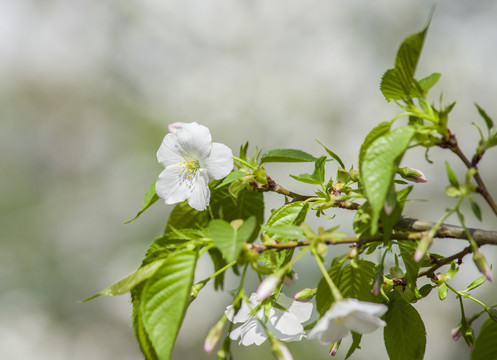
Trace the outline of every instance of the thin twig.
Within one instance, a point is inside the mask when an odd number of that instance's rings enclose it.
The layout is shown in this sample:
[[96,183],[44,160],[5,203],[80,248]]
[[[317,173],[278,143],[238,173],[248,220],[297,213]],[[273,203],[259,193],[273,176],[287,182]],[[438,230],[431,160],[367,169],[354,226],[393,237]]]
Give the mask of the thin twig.
[[434,266],[424,271],[419,273],[418,277],[428,276],[426,277],[432,278],[434,275],[435,271],[441,267],[450,263],[455,260],[458,260],[459,263],[461,263],[464,256],[470,253],[471,253],[471,247],[469,246],[467,247],[461,251],[451,256],[444,258],[433,258],[432,256],[432,261],[436,263]]
[[474,163],[470,162],[468,158],[464,154],[460,148],[458,144],[457,140],[454,134],[449,131],[449,138],[443,142],[439,144],[440,147],[449,149],[458,156],[468,169],[473,168],[477,170],[473,176],[476,181],[478,185],[476,191],[481,194],[496,215],[497,215],[497,205],[488,191],[488,190],[479,173],[476,161]]

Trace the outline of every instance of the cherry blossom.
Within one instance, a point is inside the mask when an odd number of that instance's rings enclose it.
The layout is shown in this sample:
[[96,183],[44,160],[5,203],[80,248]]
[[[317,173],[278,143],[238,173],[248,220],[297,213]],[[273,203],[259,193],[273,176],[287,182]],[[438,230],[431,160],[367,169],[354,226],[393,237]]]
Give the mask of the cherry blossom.
[[301,340],[304,335],[304,330],[302,323],[308,320],[311,316],[313,304],[309,302],[302,302],[294,301],[281,293],[278,299],[278,303],[288,311],[273,307],[267,312],[267,320],[265,317],[263,308],[258,309],[255,313],[251,313],[260,303],[255,299],[256,294],[254,292],[250,297],[248,302],[243,301],[239,310],[236,314],[232,305],[228,306],[225,312],[229,320],[235,323],[242,323],[242,325],[232,330],[229,336],[233,340],[239,340],[239,344],[247,346],[254,344],[259,345],[263,343],[268,337],[265,329],[267,328],[277,339],[284,341],[296,341]]
[[338,341],[347,335],[352,331],[363,334],[372,332],[377,329],[385,326],[385,322],[379,318],[389,309],[383,304],[373,303],[360,301],[356,299],[351,298],[335,302],[330,309],[323,316],[309,333],[307,338],[318,338],[322,344],[330,344]]
[[191,123],[174,123],[169,126],[169,133],[165,136],[157,153],[158,162],[165,167],[156,182],[156,194],[165,200],[166,204],[172,204],[188,200],[189,205],[195,209],[201,211],[205,209],[209,203],[210,199],[209,181],[226,177],[231,171],[233,167],[233,153],[226,145],[212,142],[211,135],[208,128],[195,122]]

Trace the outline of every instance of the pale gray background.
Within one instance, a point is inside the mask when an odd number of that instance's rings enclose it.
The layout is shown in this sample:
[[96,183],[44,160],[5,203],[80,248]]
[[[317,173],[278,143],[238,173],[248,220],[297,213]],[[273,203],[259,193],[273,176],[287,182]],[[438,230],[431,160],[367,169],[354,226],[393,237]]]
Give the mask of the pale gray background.
[[[396,106],[386,102],[378,89],[381,76],[393,63],[400,41],[423,28],[433,3],[429,1],[224,0],[60,1],[1,0],[0,5],[0,158],[2,198],[0,212],[0,358],[5,359],[141,359],[130,325],[129,297],[101,298],[86,304],[76,303],[136,269],[149,243],[160,234],[170,208],[158,203],[137,222],[123,225],[140,207],[143,193],[161,170],[154,156],[169,123],[196,121],[209,126],[216,142],[223,142],[235,150],[246,141],[261,148],[295,147],[321,156],[317,138],[341,156],[347,166],[357,165],[357,152],[364,137],[374,125],[397,114]],[[434,102],[443,90],[445,102],[458,101],[450,120],[464,150],[471,152],[478,136],[470,121],[480,121],[472,103],[476,101],[497,119],[497,5],[493,0],[474,2],[460,1],[439,1],[417,73],[421,77],[438,70],[443,77],[433,92]],[[449,331],[458,321],[458,305],[453,296],[441,303],[434,292],[429,299],[416,306],[426,322],[428,335],[426,359],[466,359],[469,354],[462,340],[454,344]],[[213,292],[209,286],[193,304],[182,329],[174,355],[175,359],[215,359],[202,353],[203,337],[229,302],[229,295]],[[422,150],[409,155],[403,164],[422,169],[430,181],[415,188],[414,197],[431,200],[408,205],[407,214],[435,221],[453,200],[439,195],[446,185],[443,163],[445,152],[436,148],[430,153],[435,165],[425,163]],[[280,184],[308,194],[313,188],[295,182],[286,175],[312,170],[292,165],[289,171],[285,166],[268,166],[268,171]],[[380,330],[363,339],[363,348],[352,359],[386,359]],[[290,345],[296,359],[328,359],[327,348],[312,340]],[[302,287],[314,285],[320,276],[316,267],[305,261],[297,266],[301,281],[284,291],[291,296]],[[482,161],[482,173],[496,197],[495,148]],[[236,349],[237,359],[272,358],[266,343],[259,354],[256,347]],[[497,229],[496,222],[482,201],[483,226],[467,215],[469,225]],[[477,275],[469,258],[465,266],[468,276],[460,276],[453,284],[462,288]],[[350,233],[351,215],[338,211],[333,224],[343,223],[342,230]],[[465,244],[438,242],[434,250],[443,253]],[[200,259],[199,277],[213,272],[208,260]],[[475,293],[489,302],[495,302],[489,288]],[[282,198],[269,194],[269,208],[281,204]],[[489,259],[496,261],[494,248],[483,248]],[[343,359],[350,340],[345,339],[338,359]],[[227,290],[236,287],[236,279],[229,276]],[[257,285],[253,276],[246,290],[251,292]],[[346,250],[330,248],[330,257]],[[334,176],[335,166],[332,162],[327,176]],[[468,314],[480,309],[468,304]],[[454,165],[460,177],[464,172],[460,166]],[[450,162],[458,164],[456,157],[449,155]]]

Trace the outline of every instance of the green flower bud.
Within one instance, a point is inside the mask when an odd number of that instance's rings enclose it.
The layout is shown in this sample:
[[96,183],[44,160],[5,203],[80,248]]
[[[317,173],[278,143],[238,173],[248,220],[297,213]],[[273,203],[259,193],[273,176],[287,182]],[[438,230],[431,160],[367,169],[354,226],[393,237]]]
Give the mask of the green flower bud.
[[227,319],[226,315],[224,315],[209,331],[205,340],[204,345],[204,351],[210,354],[214,349],[214,348],[218,342],[222,334],[223,329]]
[[317,288],[312,288],[314,289],[308,288],[306,288],[295,294],[293,298],[298,301],[304,301],[309,300],[313,297],[314,297],[317,292]]
[[485,256],[481,253],[477,251],[478,252],[475,252],[473,256],[473,260],[479,271],[490,281],[492,281],[492,276],[490,268],[486,260]]

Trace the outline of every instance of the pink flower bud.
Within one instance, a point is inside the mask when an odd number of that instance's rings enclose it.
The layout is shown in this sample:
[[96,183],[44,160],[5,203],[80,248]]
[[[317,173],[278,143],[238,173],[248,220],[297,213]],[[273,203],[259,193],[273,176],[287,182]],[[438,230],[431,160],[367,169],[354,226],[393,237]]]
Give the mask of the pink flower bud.
[[213,351],[221,336],[227,317],[223,316],[209,331],[205,340],[204,345],[204,351],[209,354]]
[[175,123],[168,125],[168,130],[170,133],[174,133],[178,130],[182,128],[185,123],[183,122],[175,122]]
[[414,257],[414,259],[417,263],[418,262],[423,258],[424,254],[424,252],[420,250],[415,250]]
[[255,300],[259,302],[261,302],[271,296],[276,287],[279,283],[280,281],[279,277],[278,277],[274,275],[270,275],[261,282],[256,291],[255,296]]
[[298,279],[298,277],[297,273],[296,273],[292,271],[293,272],[291,272],[285,276],[284,280],[284,284],[287,286],[293,286]]
[[461,329],[461,325],[459,325],[451,330],[451,335],[454,341],[460,340],[459,339],[462,335]]
[[331,348],[330,351],[330,356],[334,357],[336,354],[338,350],[338,348],[339,342],[335,342]]
[[473,256],[473,260],[479,271],[491,282],[492,282],[492,275],[491,270],[485,257],[482,253],[478,252],[475,252]]
[[427,179],[423,173],[419,170],[413,168],[405,167],[403,168],[399,168],[397,172],[402,177],[406,180],[418,183],[426,183]]

